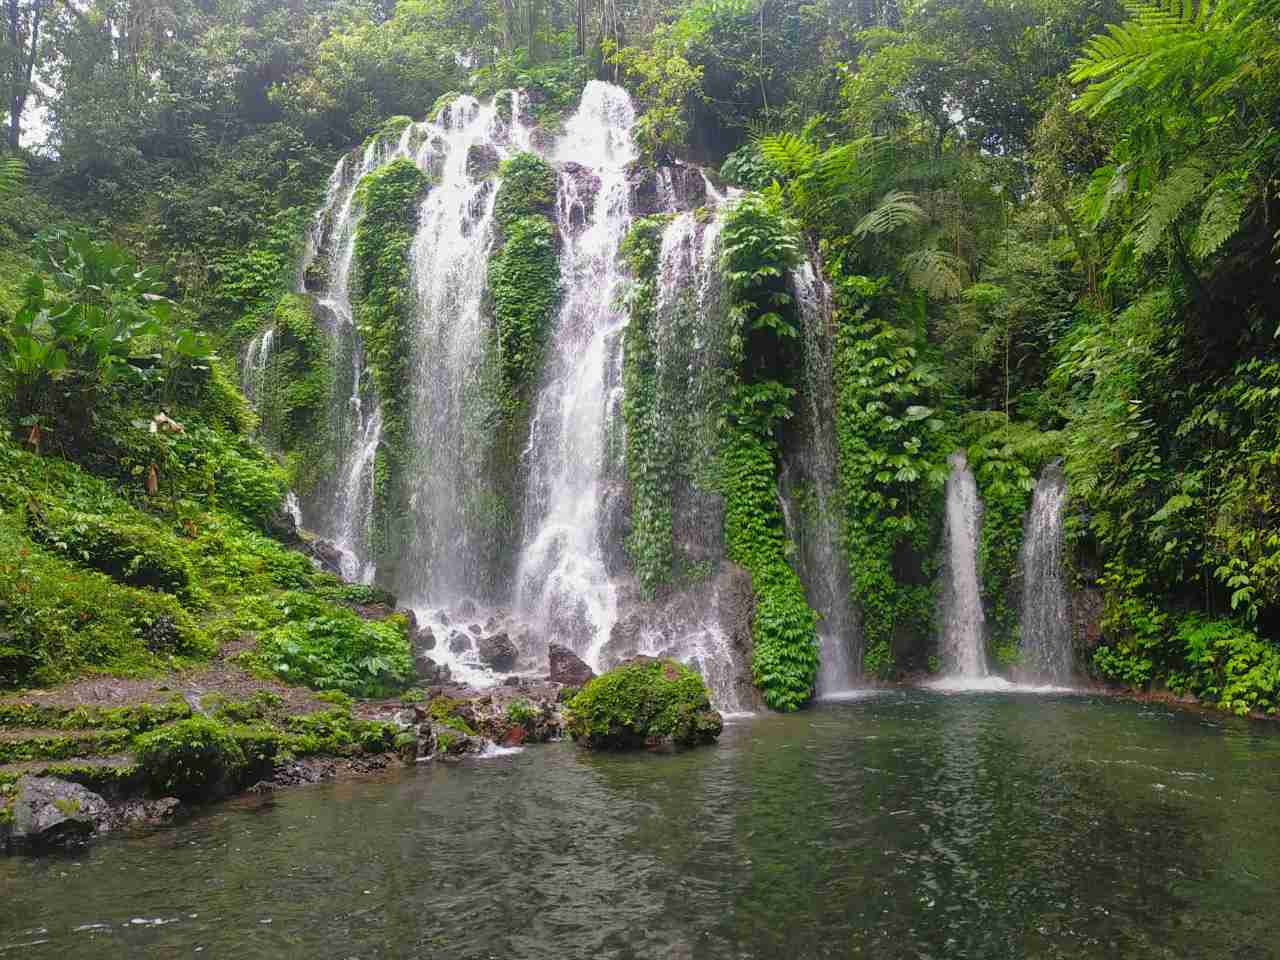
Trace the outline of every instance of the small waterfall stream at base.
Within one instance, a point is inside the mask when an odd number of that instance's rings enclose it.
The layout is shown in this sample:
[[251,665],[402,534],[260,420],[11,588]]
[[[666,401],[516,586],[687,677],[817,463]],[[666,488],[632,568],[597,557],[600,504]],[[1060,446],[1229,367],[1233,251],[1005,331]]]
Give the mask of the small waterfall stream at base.
[[981,504],[974,476],[963,453],[954,453],[947,459],[951,469],[946,482],[945,542],[946,552],[941,614],[943,631],[941,641],[946,675],[964,678],[979,678],[987,676],[985,649],[985,621],[977,571],[977,555],[981,526]]
[[1072,674],[1071,628],[1069,603],[1064,579],[1062,531],[1063,513],[1067,498],[1066,479],[1060,461],[1045,467],[1035,488],[1026,519],[1020,559],[1022,575],[1021,610],[1021,645],[1024,659],[1023,671],[1029,679],[1060,684],[1069,682]]

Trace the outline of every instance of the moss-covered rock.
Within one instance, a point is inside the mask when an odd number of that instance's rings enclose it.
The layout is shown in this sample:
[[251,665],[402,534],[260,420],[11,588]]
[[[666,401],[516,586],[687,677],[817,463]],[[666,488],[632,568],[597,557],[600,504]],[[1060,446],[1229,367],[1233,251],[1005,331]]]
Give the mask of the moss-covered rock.
[[139,736],[135,741],[135,751],[149,783],[156,792],[177,796],[184,800],[204,799],[233,789],[247,764],[247,759],[241,745],[228,727],[210,718],[192,717]]
[[568,731],[575,740],[591,749],[633,749],[668,740],[685,746],[713,742],[721,733],[723,722],[720,714],[712,708],[708,691],[701,677],[684,665],[667,658],[636,657],[589,682],[568,704]]

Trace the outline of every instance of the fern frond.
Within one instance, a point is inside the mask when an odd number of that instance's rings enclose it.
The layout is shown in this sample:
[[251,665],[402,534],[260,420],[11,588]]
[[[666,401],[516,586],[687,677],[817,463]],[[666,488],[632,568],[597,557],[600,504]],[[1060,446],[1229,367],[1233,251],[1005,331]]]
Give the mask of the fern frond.
[[1252,51],[1266,47],[1264,8],[1271,0],[1129,0],[1130,19],[1125,24],[1109,25],[1106,33],[1096,35],[1086,43],[1083,54],[1073,63],[1069,75],[1072,82],[1091,84],[1070,109],[1097,115],[1117,99],[1132,91],[1161,92],[1189,85],[1201,101],[1227,94],[1245,78]]
[[818,148],[810,142],[789,132],[760,138],[758,143],[761,154],[769,162],[789,176],[798,176],[808,171],[813,165],[819,154]]
[[1192,253],[1198,258],[1203,259],[1215,254],[1238,230],[1249,201],[1248,181],[1242,176],[1229,176],[1210,186],[1211,192],[1201,211],[1200,219],[1191,242]]
[[861,238],[868,236],[880,236],[891,233],[904,226],[922,224],[926,219],[926,214],[919,204],[916,195],[898,191],[892,191],[884,196],[876,207],[861,218],[853,231],[854,236]]
[[936,299],[949,299],[960,295],[966,284],[967,272],[964,262],[960,258],[940,250],[926,248],[909,253],[902,258],[901,268],[911,286]]
[[1135,251],[1141,256],[1149,255],[1158,247],[1170,228],[1187,208],[1203,194],[1205,187],[1205,170],[1195,161],[1181,165],[1156,186],[1138,225],[1134,241]]
[[0,196],[5,196],[17,190],[25,178],[26,168],[22,159],[18,157],[2,157],[0,161]]

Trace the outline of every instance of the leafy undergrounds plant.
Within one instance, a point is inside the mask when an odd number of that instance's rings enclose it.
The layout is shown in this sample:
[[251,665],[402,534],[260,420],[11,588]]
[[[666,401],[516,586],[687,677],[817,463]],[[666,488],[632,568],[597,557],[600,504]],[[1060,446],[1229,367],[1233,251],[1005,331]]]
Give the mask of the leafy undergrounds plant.
[[701,677],[687,667],[669,658],[637,657],[592,680],[568,703],[568,731],[574,739],[589,749],[618,750],[635,749],[668,740],[684,746],[714,742],[722,730],[722,717],[712,707],[707,689]]
[[375,697],[393,695],[406,688],[413,678],[413,666],[406,621],[402,615],[395,615],[383,621],[366,621],[350,610],[330,607],[316,615],[284,623],[260,634],[257,649],[246,657],[252,665],[275,674],[291,683],[303,684],[317,690],[334,690],[361,697]]

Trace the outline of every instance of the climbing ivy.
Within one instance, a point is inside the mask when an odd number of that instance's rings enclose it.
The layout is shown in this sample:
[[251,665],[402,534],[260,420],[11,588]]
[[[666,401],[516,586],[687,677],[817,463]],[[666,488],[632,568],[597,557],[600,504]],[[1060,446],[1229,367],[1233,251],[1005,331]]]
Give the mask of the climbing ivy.
[[650,599],[660,585],[671,580],[674,558],[672,494],[673,454],[667,433],[661,429],[655,335],[662,233],[670,217],[661,215],[636,220],[621,249],[634,280],[627,299],[629,321],[624,338],[623,413],[626,426],[626,460],[631,499],[631,532],[626,545],[643,594]]
[[933,405],[940,383],[930,367],[921,361],[910,332],[868,315],[873,308],[892,309],[879,301],[886,283],[844,273],[835,268],[836,336],[834,367],[841,498],[851,582],[863,608],[864,670],[869,674],[888,677],[895,667],[894,636],[900,626],[924,635],[929,630],[933,611],[932,562],[946,476],[944,426]]
[[331,341],[317,325],[310,300],[304,294],[287,294],[278,301],[265,324],[274,330],[275,337],[258,404],[262,420],[261,433],[274,445],[290,455],[290,482],[294,490],[305,491],[323,472],[323,462],[330,453],[327,431],[327,410],[333,386],[334,371]]
[[751,571],[756,604],[753,626],[753,678],[771,708],[793,711],[811,699],[817,674],[817,615],[806,601],[802,583],[786,560],[793,548],[786,536],[777,488],[778,441],[775,434],[780,424],[791,416],[790,404],[796,390],[782,381],[785,357],[799,335],[785,277],[800,255],[793,225],[760,195],[747,195],[727,214],[723,231],[723,258],[731,321],[730,356],[738,375],[728,401],[721,469],[725,508],[725,530],[728,558]]
[[426,177],[410,160],[398,159],[366,176],[357,187],[356,201],[364,210],[357,229],[355,248],[355,280],[353,290],[357,325],[364,344],[368,366],[383,413],[383,436],[375,468],[374,539],[380,551],[394,552],[389,527],[396,497],[393,489],[400,476],[406,449],[411,347],[411,301],[409,251],[418,222],[420,203],[430,185]]
[[502,182],[495,200],[494,218],[502,230],[519,218],[536,215],[550,218],[554,211],[557,191],[557,177],[555,169],[545,160],[533,153],[520,152],[505,160],[498,170]]
[[493,303],[494,341],[501,371],[501,402],[508,416],[513,417],[527,398],[539,372],[552,320],[560,300],[558,259],[555,248],[555,227],[548,218],[532,215],[519,218],[505,225],[503,243],[488,264],[488,284]]

